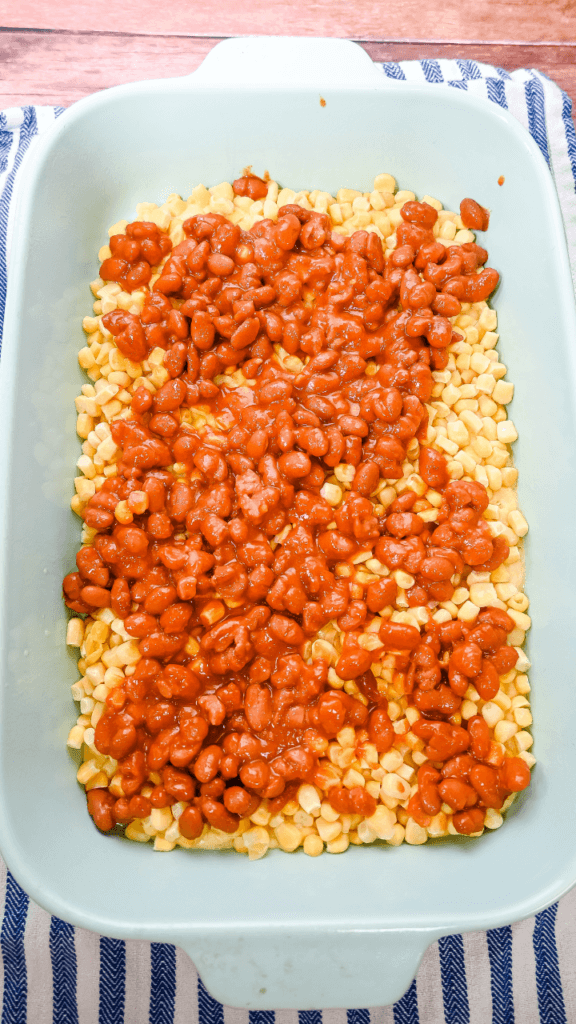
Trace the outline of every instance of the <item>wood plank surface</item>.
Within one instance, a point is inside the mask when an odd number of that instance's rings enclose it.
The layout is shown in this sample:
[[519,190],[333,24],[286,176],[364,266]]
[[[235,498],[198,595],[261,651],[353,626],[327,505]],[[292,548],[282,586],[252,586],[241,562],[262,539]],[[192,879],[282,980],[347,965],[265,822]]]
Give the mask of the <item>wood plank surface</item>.
[[347,37],[363,40],[405,40],[480,41],[568,42],[576,40],[576,5],[573,0],[484,0],[480,2],[403,0],[311,0],[305,3],[294,3],[290,0],[245,0],[237,3],[224,0],[173,0],[160,4],[155,0],[125,0],[117,5],[105,0],[17,0],[10,5],[4,0],[0,9],[0,23],[6,27],[148,34],[153,35],[178,34],[209,37],[254,34],[282,34]]
[[[219,39],[165,35],[136,35],[88,32],[0,31],[0,108],[30,103],[67,106],[88,94],[115,85],[138,80],[179,76],[191,73]],[[576,101],[576,46],[499,43],[463,43],[366,41],[362,45],[374,60],[382,61],[442,57],[475,59],[511,70],[520,67],[537,68],[553,79]]]

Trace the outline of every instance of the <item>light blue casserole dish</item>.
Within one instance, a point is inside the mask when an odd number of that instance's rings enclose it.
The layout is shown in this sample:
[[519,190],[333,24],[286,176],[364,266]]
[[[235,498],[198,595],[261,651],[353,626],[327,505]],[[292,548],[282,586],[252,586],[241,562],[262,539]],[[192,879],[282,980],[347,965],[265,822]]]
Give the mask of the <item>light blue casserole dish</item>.
[[[66,113],[27,161],[11,257],[9,298],[1,368],[0,431],[5,451],[2,459],[0,641],[2,671],[0,741],[0,847],[17,880],[38,903],[67,921],[109,936],[174,942],[190,954],[211,993],[226,1004],[260,1009],[382,1005],[397,999],[409,985],[426,946],[443,934],[503,925],[543,909],[576,882],[576,848],[572,809],[576,761],[576,716],[573,701],[575,543],[571,528],[576,499],[574,400],[575,311],[562,222],[549,170],[530,136],[503,110],[459,91],[386,81],[359,47],[337,40],[245,39],[221,43],[192,77],[122,86],[83,100]],[[76,362],[97,252],[110,226],[144,200],[162,201],[173,191],[187,195],[194,184],[232,180],[247,163],[294,188],[370,187],[375,173],[390,171],[405,188],[439,197],[450,209],[471,195],[493,210],[488,238],[490,261],[504,275],[497,297],[502,357],[517,388],[511,413],[521,436],[514,453],[520,470],[520,504],[532,527],[527,544],[528,586],[534,623],[530,638],[537,764],[530,789],[515,804],[503,828],[478,840],[435,841],[423,847],[351,847],[345,856],[313,859],[274,851],[257,864],[233,853],[155,855],[149,847],[102,836],[91,824],[65,743],[75,710],[68,689],[78,673],[64,642],[65,621],[59,583],[74,561],[80,527],[69,506],[78,447],[73,400],[83,379]]]

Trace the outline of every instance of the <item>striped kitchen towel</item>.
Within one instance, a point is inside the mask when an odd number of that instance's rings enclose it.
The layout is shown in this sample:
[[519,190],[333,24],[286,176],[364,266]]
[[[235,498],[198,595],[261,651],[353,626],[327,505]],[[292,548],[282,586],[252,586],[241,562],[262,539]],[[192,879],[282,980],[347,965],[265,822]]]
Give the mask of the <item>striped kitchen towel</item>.
[[[335,1010],[245,1011],[222,1006],[207,992],[188,957],[173,945],[104,938],[69,925],[35,906],[0,861],[0,983],[2,990],[2,1024],[325,1024],[576,1024],[576,889],[552,907],[523,922],[481,933],[443,937],[426,951],[417,976],[405,995],[394,1006]],[[382,64],[383,74],[391,79],[428,82],[433,86],[461,88],[507,108],[533,136],[548,163],[555,182],[564,219],[574,281],[576,286],[576,141],[569,97],[538,71],[519,70],[512,73],[468,60],[424,60]],[[7,263],[15,183],[25,152],[63,110],[29,106],[0,112],[0,344],[6,295]]]

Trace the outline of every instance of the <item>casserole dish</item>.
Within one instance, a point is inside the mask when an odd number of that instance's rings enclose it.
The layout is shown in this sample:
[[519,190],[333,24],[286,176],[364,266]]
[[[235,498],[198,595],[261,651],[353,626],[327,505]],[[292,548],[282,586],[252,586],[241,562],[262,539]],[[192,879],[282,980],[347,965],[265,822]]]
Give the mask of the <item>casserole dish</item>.
[[[6,861],[22,886],[49,911],[79,926],[112,936],[174,942],[189,952],[210,991],[225,1004],[254,1008],[388,1005],[405,991],[428,944],[442,934],[498,926],[541,910],[576,882],[574,831],[568,816],[575,765],[571,662],[574,619],[569,593],[575,544],[567,528],[574,503],[573,293],[559,208],[546,163],[528,135],[506,112],[459,92],[386,81],[359,47],[337,40],[245,39],[220,44],[191,78],[126,85],[84,100],[65,114],[27,161],[15,231],[1,378],[0,427],[5,444],[1,517],[1,610],[0,841]],[[417,846],[354,848],[341,858],[286,857],[276,850],[256,865],[232,854],[175,852],[167,863],[148,848],[97,834],[87,816],[64,746],[72,714],[69,686],[77,676],[74,661],[66,652],[59,581],[73,562],[80,526],[68,508],[78,447],[73,401],[82,378],[75,360],[97,252],[109,224],[129,214],[141,199],[162,200],[171,192],[233,179],[247,163],[295,188],[368,187],[376,172],[391,171],[402,186],[438,196],[448,207],[470,194],[492,210],[489,244],[492,262],[504,275],[496,298],[504,359],[517,389],[512,414],[521,436],[515,454],[520,473],[520,503],[532,527],[526,551],[534,625],[530,642],[538,764],[530,790],[516,801],[503,829],[474,841],[463,838]]]

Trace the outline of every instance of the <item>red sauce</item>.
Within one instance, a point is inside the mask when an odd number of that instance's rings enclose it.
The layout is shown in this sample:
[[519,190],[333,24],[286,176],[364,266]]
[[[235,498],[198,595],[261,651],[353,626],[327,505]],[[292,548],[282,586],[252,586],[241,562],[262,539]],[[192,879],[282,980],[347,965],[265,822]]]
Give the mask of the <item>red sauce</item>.
[[[132,419],[111,422],[112,437],[122,451],[117,471],[89,501],[82,516],[97,535],[77,556],[78,569],[64,579],[66,605],[81,615],[108,604],[140,643],[142,658],[133,675],[112,691],[95,733],[96,749],[117,759],[125,797],[118,800],[106,789],[88,793],[89,810],[102,830],[181,799],[192,801],[181,830],[192,839],[206,821],[229,832],[266,797],[279,808],[302,780],[314,781],[329,741],[347,724],[384,753],[396,737],[370,666],[383,652],[369,652],[357,643],[367,617],[395,602],[396,584],[390,576],[368,585],[359,598],[334,567],[367,548],[391,570],[402,568],[416,579],[407,595],[410,606],[449,600],[454,590],[451,577],[468,566],[491,572],[509,556],[506,543],[492,536],[482,515],[489,501],[479,483],[449,480],[444,455],[424,445],[433,369],[443,369],[459,304],[487,298],[500,280],[497,271],[483,268],[488,253],[476,244],[442,247],[431,232],[438,213],[425,203],[405,203],[395,249],[386,261],[379,236],[360,230],[348,238],[331,232],[329,217],[294,206],[282,206],[277,224],[264,219],[246,233],[216,214],[199,215],[184,223],[187,239],[173,249],[139,316],[118,309],[102,318],[124,356],[141,361],[157,345],[165,349],[169,380],[153,396],[142,386],[132,398]],[[404,690],[423,716],[412,726],[438,769],[426,764],[408,812],[423,825],[444,800],[454,808],[457,831],[477,832],[487,807],[500,807],[506,794],[528,784],[530,773],[521,758],[502,759],[480,715],[461,726],[451,723],[471,682],[485,700],[498,691],[498,676],[512,668],[518,655],[506,642],[513,620],[497,609],[485,609],[471,627],[457,621],[418,629],[383,619],[379,636],[405,676]],[[139,287],[171,242],[155,225],[137,221],[110,241],[114,256],[102,265],[101,276]],[[419,471],[426,484],[444,494],[437,523],[425,523],[415,510],[417,495],[408,489],[383,511],[370,500],[381,478],[391,482],[402,477],[402,463],[413,437],[420,441]],[[327,685],[327,666],[323,660],[303,661],[302,644],[333,618],[346,636],[335,671],[345,680],[354,679],[367,704]],[[342,461],[355,468],[353,484],[336,511],[320,494],[324,481]],[[335,809],[371,815],[377,804],[369,792],[335,787],[328,794]],[[227,421],[227,430],[198,432],[180,421],[181,409],[201,405]],[[276,342],[308,363],[297,373],[283,368],[273,356]],[[241,369],[249,384],[239,390],[213,381],[216,375]],[[251,176],[233,183],[237,194],[255,195],[266,183]],[[132,525],[119,525],[113,512],[120,501],[135,509]],[[151,770],[162,777],[149,799],[140,794]],[[292,531],[274,549],[269,542],[289,525]],[[468,222],[482,208],[465,199]],[[199,654],[187,654],[189,637],[199,640]],[[368,359],[379,366],[374,376],[365,375]]]

